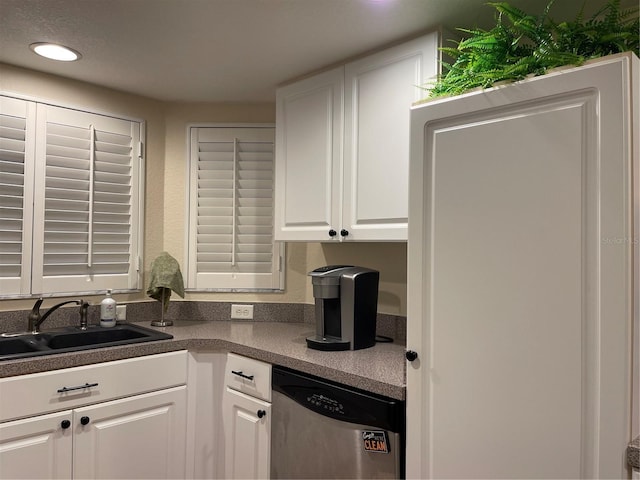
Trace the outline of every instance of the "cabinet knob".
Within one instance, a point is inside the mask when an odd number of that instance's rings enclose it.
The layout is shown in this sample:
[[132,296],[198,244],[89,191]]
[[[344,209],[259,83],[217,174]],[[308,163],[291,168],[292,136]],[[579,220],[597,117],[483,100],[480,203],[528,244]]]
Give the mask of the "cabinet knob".
[[411,362],[412,362],[418,358],[418,353],[414,351],[410,350],[407,350],[405,354],[406,359]]
[[257,413],[258,418],[262,418],[266,415],[266,411],[264,410],[258,410]]
[[83,416],[82,418],[81,416],[80,422],[82,425],[86,425],[89,424],[90,420],[91,419],[87,416]]
[[349,231],[345,229],[341,229],[340,234],[341,236],[345,237],[349,235]]
[[328,233],[330,237],[334,237],[338,234],[337,233],[334,229],[330,229]]
[[70,427],[71,426],[71,422],[68,420],[63,420],[61,423],[61,427],[62,429],[66,429]]

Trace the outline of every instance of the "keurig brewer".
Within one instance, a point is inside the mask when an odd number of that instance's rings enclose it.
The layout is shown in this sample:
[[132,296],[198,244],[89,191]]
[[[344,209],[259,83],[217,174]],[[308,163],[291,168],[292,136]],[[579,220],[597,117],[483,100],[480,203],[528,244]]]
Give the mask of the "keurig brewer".
[[379,272],[364,267],[337,265],[321,267],[309,273],[311,277],[315,302],[316,334],[306,339],[309,348],[328,351],[361,349],[373,346],[375,341]]

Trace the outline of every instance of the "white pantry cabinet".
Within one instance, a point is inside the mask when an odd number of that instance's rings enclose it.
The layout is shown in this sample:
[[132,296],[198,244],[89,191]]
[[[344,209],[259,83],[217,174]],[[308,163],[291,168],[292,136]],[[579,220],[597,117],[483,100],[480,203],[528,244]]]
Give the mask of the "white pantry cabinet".
[[433,33],[280,88],[276,96],[276,124],[275,239],[285,241],[401,241],[407,239],[410,105],[425,94],[420,87],[438,74],[438,33]]
[[186,468],[187,410],[187,353],[183,351],[10,378],[0,379],[0,478],[185,478]]
[[412,112],[408,262],[408,348],[419,355],[407,367],[407,478],[628,478],[631,473],[625,463],[625,445],[640,432],[638,402],[640,393],[637,346],[632,339],[639,326],[639,206],[640,91],[639,60],[632,53],[610,57],[518,83],[415,106]]
[[271,380],[271,365],[230,353],[227,358],[226,371],[226,386],[222,403],[224,442],[224,478],[233,479],[250,479],[269,478],[270,472]]

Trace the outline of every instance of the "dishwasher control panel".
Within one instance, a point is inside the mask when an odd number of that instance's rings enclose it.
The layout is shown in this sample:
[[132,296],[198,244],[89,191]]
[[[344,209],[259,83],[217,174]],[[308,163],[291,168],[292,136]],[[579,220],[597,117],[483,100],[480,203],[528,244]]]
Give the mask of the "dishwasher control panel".
[[314,410],[318,408],[322,409],[335,414],[344,415],[344,405],[337,400],[322,394],[314,393],[307,396],[306,400],[311,406],[315,407]]
[[342,421],[358,424],[371,426],[396,432],[404,431],[405,406],[403,401],[364,391],[351,387],[278,366],[274,366],[272,370],[272,388],[308,409],[322,415]]

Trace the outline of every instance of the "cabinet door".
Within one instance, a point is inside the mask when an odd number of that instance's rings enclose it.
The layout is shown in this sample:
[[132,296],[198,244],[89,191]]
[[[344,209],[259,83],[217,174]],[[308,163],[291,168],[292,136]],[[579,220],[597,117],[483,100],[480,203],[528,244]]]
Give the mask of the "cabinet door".
[[340,67],[277,90],[276,101],[275,219],[275,239],[287,241],[296,240],[315,241],[338,240],[338,236],[329,236],[329,230],[339,231],[341,196],[344,68]]
[[624,458],[625,446],[634,434],[630,414],[640,392],[633,388],[632,333],[638,327],[637,280],[638,231],[632,220],[638,216],[638,137],[638,58],[629,54],[539,77],[518,84],[431,103],[414,110],[412,120],[411,194],[408,257],[408,347],[420,355],[407,369],[407,478],[628,478]]
[[225,478],[234,479],[247,479],[268,478],[270,471],[270,428],[271,404],[227,388],[223,400],[223,421],[225,441]]
[[57,413],[29,418],[0,424],[0,479],[70,479],[72,471],[72,430],[62,422],[70,422],[72,418],[71,410]]
[[438,33],[428,35],[348,64],[345,68],[344,190],[342,222],[342,230],[347,230],[344,240],[407,240],[410,109],[412,104],[425,96],[425,90],[419,87],[435,77],[438,70]]
[[75,436],[73,452],[74,456],[73,474],[75,478],[128,479],[135,478],[140,479],[185,478],[186,464],[186,387],[182,386],[87,407],[74,410],[73,428]]

